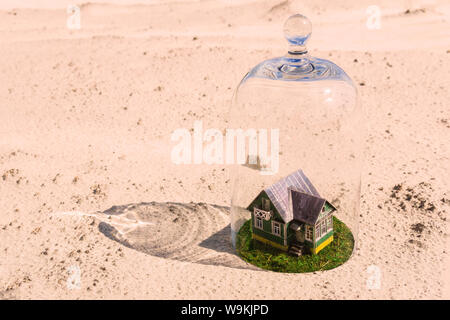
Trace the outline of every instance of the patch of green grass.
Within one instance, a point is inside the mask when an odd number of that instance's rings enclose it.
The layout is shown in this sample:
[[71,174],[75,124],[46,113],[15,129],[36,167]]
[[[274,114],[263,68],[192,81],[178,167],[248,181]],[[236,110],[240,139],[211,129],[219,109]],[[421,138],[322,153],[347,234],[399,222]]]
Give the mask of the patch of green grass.
[[334,221],[334,240],[316,255],[308,254],[299,257],[293,256],[285,252],[251,238],[251,224],[250,220],[244,223],[239,231],[236,243],[236,247],[239,254],[244,260],[260,268],[277,272],[300,273],[328,270],[338,267],[347,261],[350,257],[352,253],[354,245],[354,239],[350,230],[345,224],[335,217],[333,217]]

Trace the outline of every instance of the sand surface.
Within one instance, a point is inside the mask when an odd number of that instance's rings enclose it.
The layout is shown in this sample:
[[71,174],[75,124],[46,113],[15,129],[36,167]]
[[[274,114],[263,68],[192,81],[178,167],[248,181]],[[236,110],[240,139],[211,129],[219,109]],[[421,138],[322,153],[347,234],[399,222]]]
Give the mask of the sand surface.
[[[448,241],[450,133],[450,4],[446,1],[358,1],[314,1],[313,5],[298,1],[143,1],[132,4],[121,1],[102,1],[81,5],[81,30],[69,30],[66,26],[68,1],[29,1],[17,5],[12,1],[1,1],[0,19],[0,298],[46,298],[255,299],[427,299],[450,298]],[[358,86],[368,128],[362,184],[359,247],[349,262],[334,270],[309,274],[281,274],[254,269],[234,256],[229,246],[230,169],[219,165],[176,165],[171,162],[171,133],[178,128],[192,128],[195,120],[202,120],[206,128],[226,128],[225,119],[233,92],[243,75],[261,60],[285,54],[286,44],[280,32],[286,16],[299,12],[309,16],[314,27],[309,47],[312,55],[330,59],[345,69]],[[366,8],[375,2],[381,10],[381,30],[368,30]],[[378,270],[380,288],[371,288],[373,270]]]

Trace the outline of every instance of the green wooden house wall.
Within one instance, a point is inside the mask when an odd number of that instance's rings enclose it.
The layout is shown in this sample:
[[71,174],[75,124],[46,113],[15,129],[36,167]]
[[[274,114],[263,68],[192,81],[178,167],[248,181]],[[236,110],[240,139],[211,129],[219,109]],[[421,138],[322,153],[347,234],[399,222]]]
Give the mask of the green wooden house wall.
[[[252,231],[253,233],[283,246],[288,244],[287,242],[285,245],[285,224],[283,220],[279,214],[277,210],[268,196],[265,191],[262,191],[254,200],[247,209],[251,212],[251,219]],[[263,230],[254,227],[254,210],[253,212],[254,207],[261,209],[262,207],[262,198],[268,199],[270,202],[270,209],[274,214],[271,219],[267,221],[263,219]],[[272,220],[280,223],[281,234],[280,236],[272,234]]]
[[[324,236],[314,243],[314,248],[315,248],[319,247],[322,243],[333,235],[333,230],[332,230],[329,232]],[[315,240],[315,237],[314,238]]]

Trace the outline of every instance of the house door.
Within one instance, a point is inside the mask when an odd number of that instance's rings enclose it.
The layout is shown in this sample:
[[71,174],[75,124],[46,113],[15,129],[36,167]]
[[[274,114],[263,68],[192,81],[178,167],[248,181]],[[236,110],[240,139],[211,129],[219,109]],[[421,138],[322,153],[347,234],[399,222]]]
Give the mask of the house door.
[[298,242],[302,242],[302,244],[305,240],[304,231],[303,233],[302,229],[299,230],[295,232],[296,239]]

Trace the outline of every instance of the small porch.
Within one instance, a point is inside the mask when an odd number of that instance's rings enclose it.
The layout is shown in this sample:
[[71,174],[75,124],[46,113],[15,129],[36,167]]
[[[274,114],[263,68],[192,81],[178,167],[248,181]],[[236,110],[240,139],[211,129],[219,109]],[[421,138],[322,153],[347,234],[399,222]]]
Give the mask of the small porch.
[[289,244],[289,248],[288,252],[291,254],[295,256],[300,256],[304,254],[306,254],[310,252],[309,247],[305,242],[305,224],[301,222],[295,220],[290,224],[289,229],[293,232],[293,236],[292,236]]

